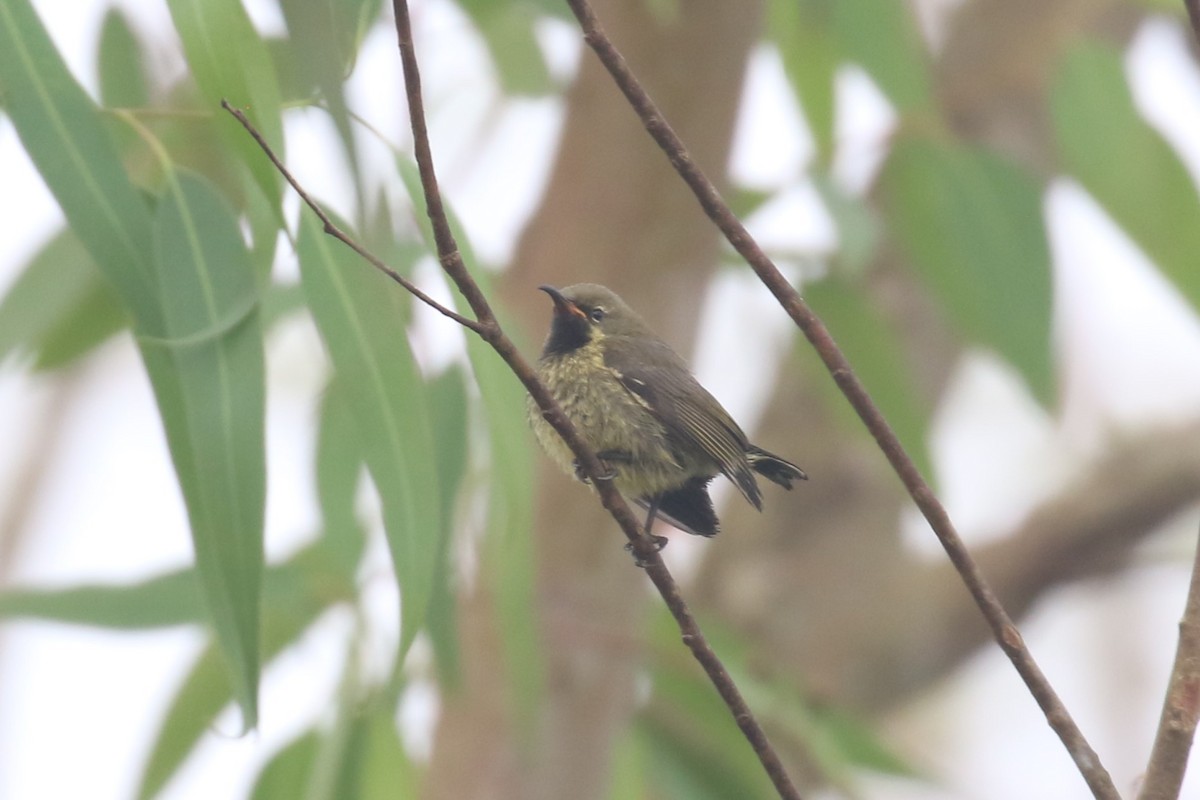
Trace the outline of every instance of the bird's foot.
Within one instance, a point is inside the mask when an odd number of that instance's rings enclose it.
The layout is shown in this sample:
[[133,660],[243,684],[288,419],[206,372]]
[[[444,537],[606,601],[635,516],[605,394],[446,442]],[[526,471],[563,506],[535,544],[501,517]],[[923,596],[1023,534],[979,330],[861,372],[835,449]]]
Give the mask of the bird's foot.
[[[604,481],[609,481],[615,479],[618,473],[607,461],[600,459],[600,463],[605,472],[597,476],[597,480]],[[590,478],[580,463],[576,460],[573,464],[575,477],[581,482],[588,485],[592,484],[592,478]]]
[[[627,542],[624,546],[625,551],[631,553],[634,557],[635,565],[641,568],[645,568],[650,565],[650,561],[641,557],[635,549],[633,542]],[[668,537],[650,534],[650,538],[654,547],[655,552],[660,552],[664,549],[668,542]]]
[[[602,451],[596,454],[604,472],[595,479],[605,481],[614,480],[618,475],[617,470],[612,466],[612,462],[627,462],[631,460],[629,454],[618,451]],[[573,466],[576,478],[583,483],[590,485],[592,481],[583,469],[581,464],[575,459]]]

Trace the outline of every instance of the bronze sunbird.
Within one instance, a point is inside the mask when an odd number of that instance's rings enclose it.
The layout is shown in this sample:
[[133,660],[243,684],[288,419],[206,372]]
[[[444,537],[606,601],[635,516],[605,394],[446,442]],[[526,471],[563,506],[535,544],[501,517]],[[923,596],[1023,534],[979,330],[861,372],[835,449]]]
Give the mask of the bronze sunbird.
[[[762,497],[755,472],[789,490],[794,480],[808,477],[797,465],[751,444],[742,430],[713,396],[692,375],[686,363],[614,292],[598,284],[578,284],[563,289],[541,286],[554,302],[552,323],[536,371],[582,437],[598,455],[618,491],[647,510],[646,533],[657,515],[688,533],[713,537],[720,527],[707,487],[718,473],[725,475],[751,504],[761,511]],[[572,453],[530,399],[529,418],[537,439],[550,456],[566,470],[581,474]]]

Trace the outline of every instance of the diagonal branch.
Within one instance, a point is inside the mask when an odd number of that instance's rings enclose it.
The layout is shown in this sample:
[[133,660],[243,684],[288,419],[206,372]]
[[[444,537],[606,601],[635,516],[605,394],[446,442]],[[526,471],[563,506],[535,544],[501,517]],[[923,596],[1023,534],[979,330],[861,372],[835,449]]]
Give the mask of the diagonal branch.
[[587,0],[566,0],[580,24],[586,41],[612,76],[649,133],[696,196],[702,208],[769,289],[815,349],[838,386],[874,438],[938,538],[993,631],[994,638],[1007,655],[1076,764],[1095,797],[1104,800],[1120,800],[1110,776],[1025,645],[1016,626],[998,600],[955,529],[945,509],[906,452],[826,328],[753,239],[694,160],[604,32]]
[[648,530],[643,530],[595,456],[524,358],[501,329],[483,293],[467,271],[447,220],[437,183],[425,119],[419,71],[413,41],[407,0],[393,0],[399,48],[404,71],[406,94],[414,138],[414,149],[441,265],[466,298],[481,324],[480,336],[491,345],[526,387],[545,417],[571,449],[599,494],[602,503],[624,531],[639,564],[643,566],[676,620],[684,641],[713,682],[782,798],[800,798],[780,760],[728,672],[707,641],[683,599],[674,578],[667,569]]
[[477,319],[471,320],[434,301],[341,230],[290,174],[268,143],[241,112],[223,101],[222,106],[242,124],[313,212],[322,220],[325,230],[434,309],[478,334],[495,350],[531,394],[546,419],[569,446],[600,497],[602,505],[613,516],[629,540],[633,554],[659,592],[679,626],[682,640],[705,670],[783,800],[800,800],[800,795],[787,774],[780,759],[729,674],[700,629],[648,531],[644,531],[595,455],[574,429],[565,414],[499,324],[483,292],[467,270],[449,225],[437,182],[425,120],[419,75],[406,0],[394,0],[393,4],[418,167],[439,258],[444,271],[461,291]]

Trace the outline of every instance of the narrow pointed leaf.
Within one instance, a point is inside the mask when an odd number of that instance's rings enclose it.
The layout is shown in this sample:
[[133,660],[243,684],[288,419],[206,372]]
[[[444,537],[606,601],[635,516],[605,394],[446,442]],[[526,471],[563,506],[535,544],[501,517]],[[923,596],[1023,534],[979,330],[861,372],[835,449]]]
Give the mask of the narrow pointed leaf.
[[250,796],[251,800],[294,800],[305,797],[308,784],[320,743],[320,734],[315,730],[310,729],[280,750],[264,765],[255,782]]
[[0,593],[0,617],[36,619],[124,630],[140,630],[203,622],[206,618],[196,572],[191,568],[172,572],[129,585],[87,585],[58,589],[8,589]]
[[6,110],[27,152],[62,209],[73,232],[111,282],[139,324],[158,327],[160,311],[151,266],[151,218],[147,206],[123,170],[117,151],[102,123],[92,101],[72,77],[28,0],[0,0],[0,92],[5,96]]
[[94,345],[121,326],[125,318],[110,285],[100,272],[82,245],[69,229],[64,229],[54,236],[34,255],[0,302],[0,362],[16,351],[33,355],[39,367],[52,366],[63,362]]
[[902,140],[894,148],[882,178],[888,224],[908,252],[910,262],[935,294],[946,314],[976,343],[993,349],[1020,371],[1036,397],[1045,405],[1053,401],[1054,383],[1050,353],[1051,297],[1050,255],[1042,213],[1040,188],[1036,181],[1018,167],[989,152],[917,140]]
[[99,52],[100,97],[104,105],[110,108],[138,108],[148,104],[150,91],[144,67],[142,47],[123,12],[114,7],[105,14],[101,29]]
[[769,19],[767,33],[778,48],[786,74],[798,99],[815,140],[821,162],[828,163],[833,156],[835,113],[835,73],[843,57],[838,51],[835,38],[832,34],[833,8],[830,0],[771,0],[768,7]]
[[1098,44],[1079,44],[1066,55],[1051,94],[1054,125],[1064,165],[1196,307],[1200,307],[1200,192],[1177,154],[1137,111],[1118,50]]
[[[923,475],[933,475],[928,449],[927,437],[932,411],[921,402],[896,334],[866,301],[863,292],[834,278],[805,286],[804,297],[825,322],[907,451],[914,459]],[[848,431],[863,432],[862,426],[837,393],[830,392],[830,407],[844,416]]]
[[459,7],[469,15],[484,39],[505,93],[512,95],[543,95],[551,89],[549,73],[540,47],[534,35],[534,25],[538,18],[537,10],[531,5],[523,2],[495,2],[491,0],[462,0]]
[[[525,407],[526,391],[488,344],[471,334],[465,339],[473,374],[479,389],[490,454],[487,530],[489,552],[485,560],[495,571],[493,582],[503,629],[506,661],[517,705],[528,724],[531,720],[543,678],[539,643],[533,627],[527,623],[534,605],[536,556],[533,549],[533,463]],[[415,165],[405,159],[398,159],[398,166],[430,252],[435,251],[421,184]],[[464,262],[487,296],[492,297],[488,276],[479,266],[466,237],[450,211],[450,219]],[[465,302],[456,292],[459,313],[471,313]],[[504,321],[503,309],[495,309],[508,332],[516,328]]]
[[[137,797],[143,800],[156,796],[181,766],[205,733],[211,729],[218,715],[234,699],[234,688],[220,650],[214,645],[205,649],[185,679],[167,711],[143,771]],[[269,663],[300,636],[329,605],[349,599],[353,593],[353,578],[329,571],[329,554],[319,544],[301,551],[287,562],[270,568],[266,576],[266,600],[263,618],[262,661]]]
[[364,458],[383,505],[384,524],[401,593],[401,657],[406,652],[425,619],[434,583],[442,532],[436,469],[426,388],[410,350],[403,322],[402,291],[338,242],[324,234],[312,216],[303,215],[298,247],[302,280],[312,313],[333,362],[342,396],[352,410],[355,428]]
[[145,363],[159,399],[164,426],[190,520],[198,570],[220,644],[228,658],[247,727],[255,725],[258,672],[258,633],[265,491],[265,371],[257,288],[249,258],[231,210],[209,185],[197,177],[177,173],[160,205],[155,227],[155,258],[163,291],[164,331],[160,337],[140,336]]
[[453,540],[456,501],[466,468],[468,449],[468,403],[464,371],[455,365],[430,382],[433,428],[437,443],[436,460],[441,498],[441,518],[446,529],[442,539],[439,560],[442,565],[433,588],[428,619],[428,628],[438,666],[441,685],[452,690],[457,687],[460,677],[457,626],[457,601],[451,545]]
[[322,514],[325,538],[330,550],[349,574],[353,574],[361,556],[365,540],[356,512],[357,491],[363,467],[362,451],[350,405],[343,396],[335,375],[330,381],[322,397],[319,419],[315,469],[318,500]]
[[911,5],[893,0],[826,0],[832,8],[835,29],[843,57],[862,66],[901,113],[918,109],[930,102],[931,89],[926,48]]
[[281,109],[281,94],[269,50],[255,29],[241,2],[237,0],[168,0],[168,6],[194,78],[206,102],[206,110],[217,116],[220,130],[250,170],[265,196],[277,205],[281,186],[280,177],[254,141],[237,122],[219,107],[222,99],[243,110],[280,156],[284,154]]

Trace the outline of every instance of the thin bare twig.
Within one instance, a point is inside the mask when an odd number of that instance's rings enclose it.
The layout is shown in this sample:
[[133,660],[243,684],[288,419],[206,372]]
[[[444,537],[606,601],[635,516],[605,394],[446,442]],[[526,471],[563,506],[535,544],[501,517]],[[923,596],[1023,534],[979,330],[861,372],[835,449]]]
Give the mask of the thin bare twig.
[[839,388],[865,424],[944,547],[950,559],[992,629],[995,638],[1016,669],[1079,769],[1096,799],[1120,800],[1109,774],[1033,658],[1011,618],[1002,607],[956,531],[946,511],[903,447],[825,326],[773,264],[728,206],[712,182],[706,177],[602,29],[587,0],[566,0],[579,22],[585,38],[654,139],[697,198],[704,211],[774,295],[820,356]]
[[1168,688],[1156,736],[1138,800],[1175,800],[1179,795],[1200,714],[1200,542],[1198,542],[1183,616],[1179,624],[1179,640]]
[[302,187],[282,162],[268,143],[240,109],[234,108],[227,100],[222,99],[221,106],[236,118],[256,141],[276,168],[323,224],[324,231],[349,247],[378,270],[399,284],[420,300],[435,310],[477,333],[482,332],[480,323],[443,306],[356,241],[337,226],[323,209]]
[[792,783],[779,758],[720,659],[711,648],[682,597],[675,580],[663,562],[655,544],[614,487],[594,453],[579,436],[564,413],[498,323],[488,301],[467,270],[448,223],[437,182],[424,115],[420,80],[406,1],[394,0],[393,4],[414,139],[414,149],[440,263],[476,314],[475,321],[436,303],[341,230],[297,182],[246,116],[223,100],[222,106],[238,119],[312,211],[322,220],[325,230],[427,304],[474,332],[487,342],[508,365],[542,410],[543,415],[570,447],[600,497],[603,506],[614,517],[631,544],[633,554],[660,593],[679,626],[682,639],[704,669],[755,752],[783,800],[800,800],[800,795]]

